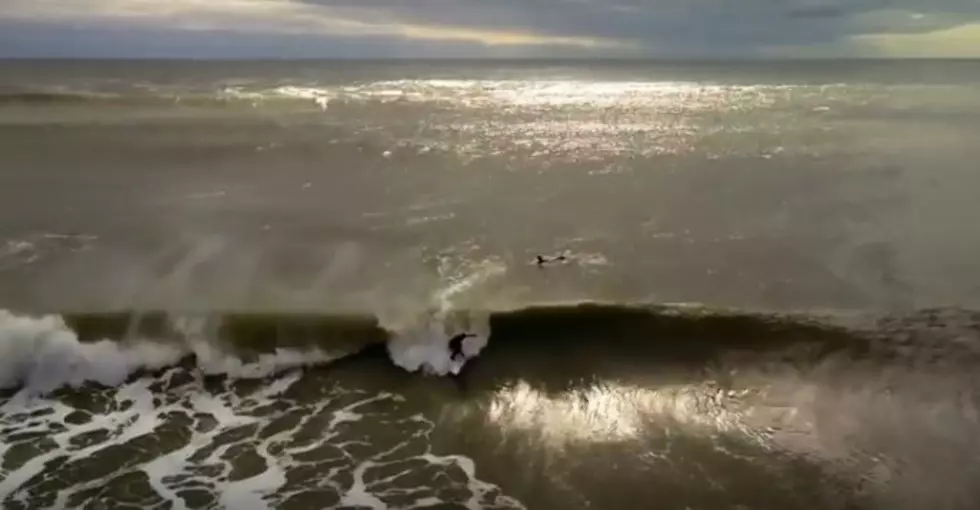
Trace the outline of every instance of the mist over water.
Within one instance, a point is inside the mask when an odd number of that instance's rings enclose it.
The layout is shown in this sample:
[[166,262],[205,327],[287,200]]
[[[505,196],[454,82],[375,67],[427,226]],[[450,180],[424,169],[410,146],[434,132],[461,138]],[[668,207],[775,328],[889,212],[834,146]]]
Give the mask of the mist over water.
[[[118,504],[191,508],[972,508],[977,504],[978,390],[975,367],[980,348],[980,231],[974,227],[979,186],[980,68],[974,62],[709,63],[351,63],[5,62],[0,64],[0,424],[0,500],[5,508],[68,508]],[[477,335],[464,343],[465,366],[456,378],[445,340],[463,330]],[[565,257],[539,267],[536,255]]]

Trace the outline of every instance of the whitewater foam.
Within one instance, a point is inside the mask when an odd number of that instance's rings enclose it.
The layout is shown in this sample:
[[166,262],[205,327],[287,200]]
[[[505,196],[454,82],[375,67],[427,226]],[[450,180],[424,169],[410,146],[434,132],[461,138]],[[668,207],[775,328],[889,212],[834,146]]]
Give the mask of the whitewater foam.
[[[419,371],[433,375],[445,375],[459,372],[467,360],[477,356],[488,343],[490,335],[489,315],[462,306],[467,294],[479,288],[488,281],[504,272],[505,266],[488,260],[471,268],[463,268],[454,275],[446,275],[449,269],[442,268],[443,275],[451,283],[432,295],[430,307],[424,312],[411,315],[408,322],[400,321],[393,323],[382,318],[382,325],[395,333],[387,345],[389,354],[394,364],[411,372]],[[462,341],[463,360],[451,360],[447,341],[459,332],[472,335]]]
[[489,318],[470,313],[447,313],[436,311],[417,325],[397,334],[387,345],[389,355],[395,364],[411,372],[421,371],[433,375],[445,375],[451,373],[457,373],[465,362],[454,362],[450,357],[448,339],[459,333],[469,333],[475,335],[462,340],[462,351],[466,359],[475,357],[487,345],[489,337]]
[[21,317],[0,309],[0,388],[6,389],[23,385],[28,394],[45,393],[65,385],[79,386],[86,382],[94,382],[110,386],[118,386],[133,372],[140,369],[157,369],[177,363],[186,354],[180,347],[150,341],[116,342],[107,340],[91,343],[79,342],[77,335],[67,327],[61,317],[48,315],[40,318]]
[[252,361],[245,361],[215,339],[219,323],[206,317],[178,317],[171,320],[175,330],[182,334],[188,352],[193,354],[198,369],[208,375],[224,375],[235,378],[262,378],[287,370],[329,363],[345,356],[349,352],[328,352],[318,348],[301,349],[289,348],[277,348],[271,353],[259,353]]
[[317,104],[321,109],[326,110],[330,102],[333,98],[335,94],[329,90],[313,87],[282,86],[273,90],[277,95],[285,97],[310,100]]
[[[329,381],[315,400],[299,399],[293,388],[310,384],[299,371],[278,376],[267,384],[240,387],[230,379],[216,387],[206,384],[202,373],[177,366],[155,376],[143,376],[105,393],[109,398],[101,412],[87,412],[88,421],[81,423],[70,417],[80,410],[58,400],[44,397],[16,404],[8,401],[0,411],[0,460],[14,448],[24,446],[12,437],[43,433],[54,446],[22,463],[1,461],[0,492],[5,502],[29,508],[44,500],[46,506],[58,508],[92,504],[113,484],[144,484],[175,509],[195,507],[191,493],[224,508],[265,509],[305,500],[311,493],[323,498],[322,505],[357,503],[376,508],[389,508],[393,499],[409,502],[405,508],[445,504],[459,497],[460,488],[468,492],[468,508],[504,507],[521,508],[519,503],[500,494],[499,488],[476,479],[472,461],[462,456],[439,456],[429,452],[429,436],[435,424],[419,414],[399,415],[404,398],[397,394],[347,389]],[[414,484],[415,474],[434,469],[440,479],[457,480],[447,487]],[[360,422],[389,424],[377,442],[365,440]],[[46,482],[55,471],[72,481],[60,489]],[[154,452],[146,451],[147,441],[155,443]],[[102,436],[102,441],[90,442],[92,436]]]
[[[174,365],[193,353],[199,371],[211,375],[221,374],[237,378],[260,378],[288,369],[333,361],[340,356],[318,350],[276,349],[274,353],[260,354],[256,360],[247,362],[224,349],[210,338],[199,335],[190,335],[183,339],[105,339],[94,342],[81,342],[60,316],[50,315],[37,318],[16,315],[0,309],[0,388],[7,389],[20,387],[19,400],[45,394],[64,386],[78,387],[88,382],[109,386],[118,386],[134,373],[141,370],[158,370]],[[176,320],[175,324],[187,324]]]

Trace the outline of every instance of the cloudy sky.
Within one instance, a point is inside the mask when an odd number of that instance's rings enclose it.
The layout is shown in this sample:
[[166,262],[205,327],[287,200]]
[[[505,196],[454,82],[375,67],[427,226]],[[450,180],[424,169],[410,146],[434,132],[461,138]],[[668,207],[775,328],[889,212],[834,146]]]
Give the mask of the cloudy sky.
[[603,56],[648,57],[980,57],[980,0],[0,0],[0,57],[162,57],[233,58],[266,57],[300,58],[401,57],[590,57]]

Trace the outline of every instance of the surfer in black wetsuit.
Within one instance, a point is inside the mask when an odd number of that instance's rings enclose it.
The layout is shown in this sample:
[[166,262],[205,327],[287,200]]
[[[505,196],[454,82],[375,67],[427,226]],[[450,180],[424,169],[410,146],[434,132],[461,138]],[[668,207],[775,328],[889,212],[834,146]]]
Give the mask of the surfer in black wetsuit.
[[466,357],[462,350],[462,342],[467,338],[476,336],[475,334],[465,333],[460,333],[449,339],[450,359],[455,360],[459,357]]
[[557,256],[548,258],[542,255],[537,255],[536,260],[536,265],[541,267],[549,263],[566,261],[567,257],[563,254]]
[[[466,338],[478,336],[477,335],[468,333],[459,333],[450,338],[449,343],[450,359],[454,361],[462,357],[464,361],[466,356],[462,350],[463,342]],[[466,391],[466,385],[462,369],[456,373],[450,372],[450,375],[460,391]]]

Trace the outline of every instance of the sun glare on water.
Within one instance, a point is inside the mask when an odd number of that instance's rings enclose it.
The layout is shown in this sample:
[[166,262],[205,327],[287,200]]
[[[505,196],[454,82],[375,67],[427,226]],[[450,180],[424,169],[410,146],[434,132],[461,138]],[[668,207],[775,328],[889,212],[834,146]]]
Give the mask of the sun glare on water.
[[558,449],[569,443],[588,442],[616,442],[633,440],[657,430],[666,431],[673,426],[709,433],[722,433],[738,430],[740,426],[740,414],[725,406],[724,396],[718,389],[697,385],[664,386],[652,389],[616,384],[603,384],[555,395],[549,395],[522,382],[497,393],[491,403],[487,414],[488,420],[506,430],[517,430],[540,435],[544,444]]

